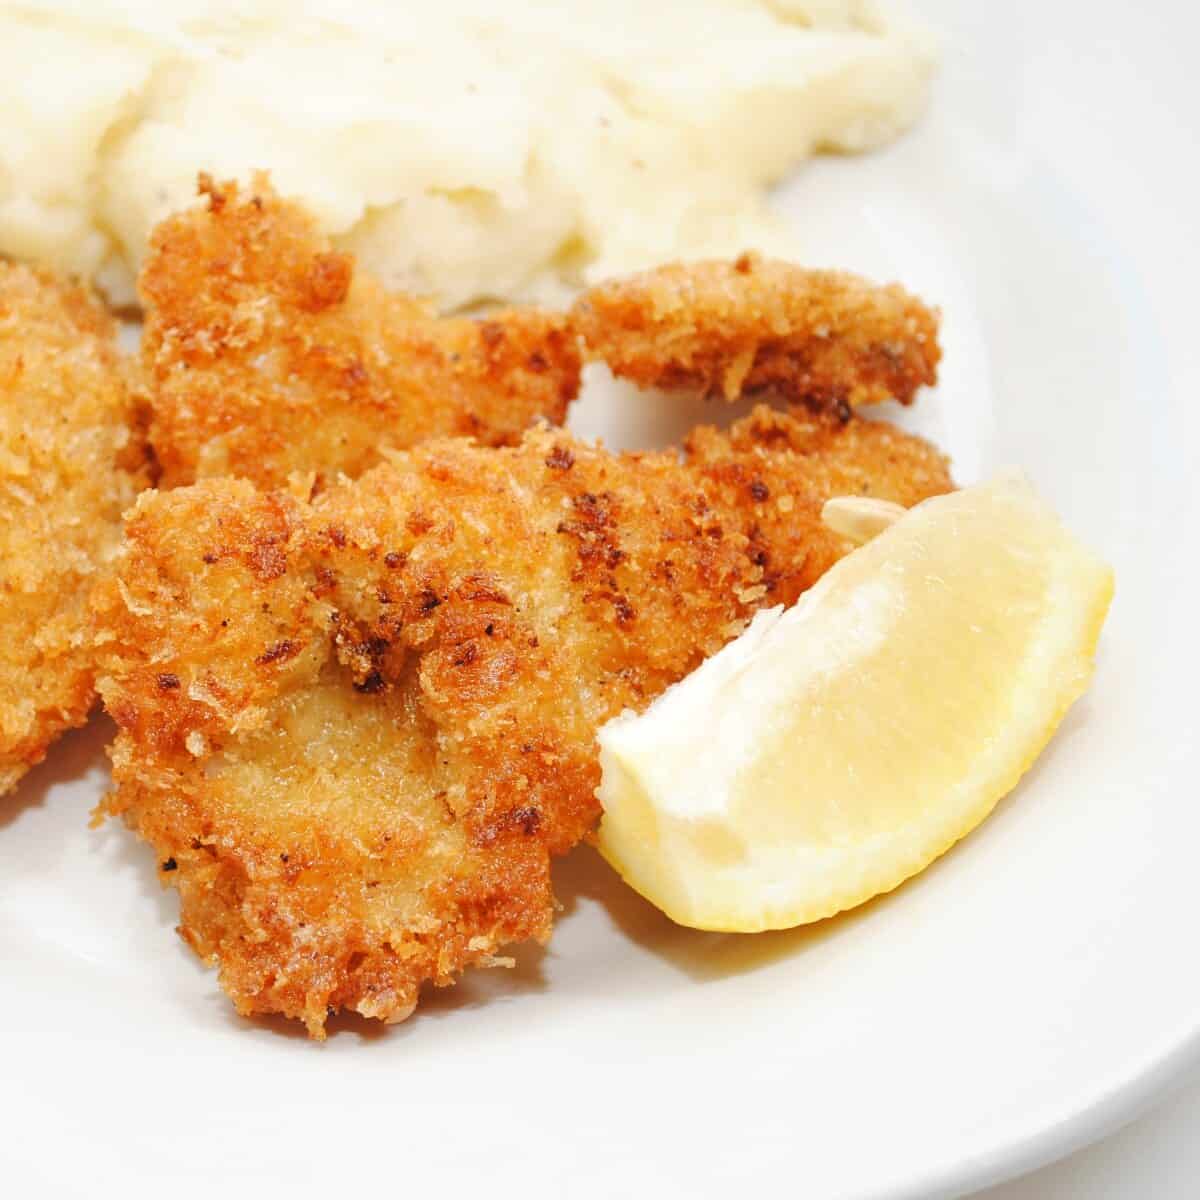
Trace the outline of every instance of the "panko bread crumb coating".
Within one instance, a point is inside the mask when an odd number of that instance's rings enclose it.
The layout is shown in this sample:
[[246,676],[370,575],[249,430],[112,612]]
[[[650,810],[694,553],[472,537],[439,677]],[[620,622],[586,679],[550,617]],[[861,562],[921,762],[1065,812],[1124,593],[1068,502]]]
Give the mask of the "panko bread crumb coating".
[[207,204],[182,211],[156,227],[139,285],[145,313],[143,356],[152,418],[149,435],[168,487],[226,474],[247,478],[263,486],[282,486],[293,471],[357,475],[381,461],[382,452],[446,435],[471,435],[484,444],[510,444],[541,418],[560,424],[579,387],[580,354],[565,316],[534,308],[506,310],[483,319],[440,317],[418,298],[386,291],[345,253],[335,252],[304,208],[276,196],[264,174],[249,190],[200,178]]
[[146,481],[142,440],[135,431],[134,407],[115,346],[112,322],[84,290],[27,267],[0,262],[0,630],[0,795],[11,789],[63,731],[83,723],[94,700],[94,660],[89,633],[88,590],[115,553],[121,537],[120,516]]
[[250,192],[201,179],[208,204],[173,216],[156,229],[140,286],[145,309],[143,359],[151,421],[149,435],[168,487],[228,474],[264,487],[281,487],[294,472],[313,476],[318,488],[341,473],[355,478],[393,452],[441,435],[469,435],[485,445],[510,445],[541,418],[560,425],[579,390],[581,355],[605,361],[616,374],[642,386],[713,393],[732,399],[756,394],[847,414],[852,407],[894,398],[908,404],[919,387],[937,381],[937,314],[895,286],[881,287],[847,274],[815,271],[756,258],[677,264],[591,288],[567,315],[534,308],[512,308],[485,318],[439,317],[415,298],[386,292],[316,232],[315,220],[298,205],[278,197],[262,175]]
[[819,520],[823,500],[852,490],[910,504],[952,487],[945,460],[930,445],[885,425],[826,414],[793,416],[761,408],[727,434],[698,429],[679,453],[613,454],[544,426],[500,450],[447,438],[393,456],[355,482],[338,482],[312,501],[227,478],[142,496],[130,518],[117,576],[96,595],[104,658],[100,690],[120,730],[112,755],[116,788],[102,812],[121,815],[155,849],[163,882],[179,890],[183,938],[211,964],[241,1014],[280,1013],[300,1020],[320,1039],[329,1012],[343,1008],[391,1022],[410,1014],[423,984],[449,985],[465,967],[502,964],[506,945],[549,937],[554,910],[549,862],[586,836],[598,815],[596,729],[625,708],[639,710],[736,635],[759,607],[791,601],[849,548]]
[[591,356],[605,361],[615,375],[644,387],[692,390],[730,400],[768,394],[783,400],[833,408],[845,415],[850,409],[890,400],[910,404],[918,388],[935,383],[939,359],[938,314],[897,285],[877,286],[846,272],[808,269],[746,253],[734,262],[714,261],[673,264],[589,288],[576,303],[570,315]]

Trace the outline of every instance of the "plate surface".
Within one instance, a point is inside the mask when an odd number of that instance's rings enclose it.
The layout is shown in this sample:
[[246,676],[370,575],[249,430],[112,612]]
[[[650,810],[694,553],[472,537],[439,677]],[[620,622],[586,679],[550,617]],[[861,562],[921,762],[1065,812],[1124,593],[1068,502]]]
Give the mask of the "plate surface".
[[[1113,561],[1119,584],[1093,687],[1032,773],[980,831],[900,892],[816,928],[751,938],[678,930],[623,886],[586,847],[558,869],[563,914],[551,948],[428,999],[415,1019],[390,1031],[343,1020],[323,1047],[282,1023],[241,1021],[174,933],[175,900],[158,890],[149,853],[118,827],[88,832],[85,818],[106,784],[104,720],[72,736],[0,806],[0,1113],[5,1133],[0,1165],[18,1195],[211,1196],[232,1185],[299,1197],[394,1190],[560,1197],[759,1195],[770,1188],[808,1197],[930,1197],[977,1187],[1064,1153],[1125,1119],[1198,1050],[1200,970],[1193,931],[1199,890],[1195,667],[1197,352],[1194,326],[1197,85],[1182,55],[1200,36],[1192,6],[1157,5],[1153,16],[1111,3],[1001,6],[944,2],[923,5],[948,33],[945,68],[929,120],[895,148],[868,159],[821,161],[780,192],[815,261],[897,278],[945,308],[944,383],[903,418],[950,449],[964,482],[1012,462],[1024,466],[1074,527]],[[621,445],[661,441],[713,409],[636,401],[597,380],[573,424]]]

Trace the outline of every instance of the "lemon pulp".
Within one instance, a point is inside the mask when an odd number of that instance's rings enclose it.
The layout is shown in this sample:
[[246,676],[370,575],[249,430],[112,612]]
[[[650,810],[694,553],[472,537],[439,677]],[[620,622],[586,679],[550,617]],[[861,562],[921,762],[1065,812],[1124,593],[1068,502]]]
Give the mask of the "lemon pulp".
[[1008,476],[923,503],[839,563],[791,609],[760,612],[746,632],[638,716],[622,715],[601,729],[600,850],[631,885],[680,923],[706,929],[746,931],[786,927],[826,917],[898,886],[976,826],[1029,767],[1090,678],[1095,647],[1112,593],[1112,572],[1076,540],[1021,476]]

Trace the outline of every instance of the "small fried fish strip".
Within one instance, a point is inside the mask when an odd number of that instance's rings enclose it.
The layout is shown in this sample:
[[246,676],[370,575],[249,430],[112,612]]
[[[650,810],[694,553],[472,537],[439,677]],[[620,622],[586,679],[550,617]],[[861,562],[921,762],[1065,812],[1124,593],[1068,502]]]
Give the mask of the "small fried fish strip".
[[937,314],[896,285],[877,286],[843,272],[804,269],[787,263],[745,254],[735,262],[715,261],[673,264],[588,289],[570,312],[590,357],[604,361],[616,375],[643,387],[692,390],[731,400],[765,394],[815,407],[830,407],[844,416],[852,409],[892,399],[909,405],[919,387],[935,383],[940,356]]

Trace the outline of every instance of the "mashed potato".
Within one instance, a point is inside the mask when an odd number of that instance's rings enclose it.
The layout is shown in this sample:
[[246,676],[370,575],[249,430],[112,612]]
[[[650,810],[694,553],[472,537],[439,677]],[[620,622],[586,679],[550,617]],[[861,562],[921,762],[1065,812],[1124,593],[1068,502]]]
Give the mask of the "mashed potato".
[[96,277],[118,302],[127,302],[151,225],[194,198],[197,170],[228,178],[267,166],[281,192],[304,198],[328,230],[392,286],[438,294],[447,308],[495,297],[545,298],[597,276],[681,255],[781,248],[786,236],[766,213],[765,188],[815,150],[859,151],[887,140],[912,121],[922,106],[933,59],[929,37],[891,4],[859,0],[557,0],[444,0],[432,5],[302,0],[47,0],[3,6],[0,33],[0,251]]

